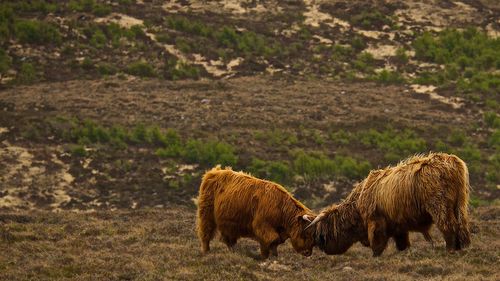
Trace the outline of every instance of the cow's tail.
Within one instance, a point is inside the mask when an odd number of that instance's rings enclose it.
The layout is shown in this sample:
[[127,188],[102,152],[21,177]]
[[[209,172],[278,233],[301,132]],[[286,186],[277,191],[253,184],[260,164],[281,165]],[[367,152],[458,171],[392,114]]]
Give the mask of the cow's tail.
[[214,210],[214,205],[215,197],[218,187],[218,182],[217,178],[219,174],[220,166],[218,166],[204,174],[199,190],[197,220],[197,233],[202,246],[202,252],[205,253],[209,251],[209,244],[216,232],[216,224]]
[[468,206],[470,190],[470,186],[468,169],[465,163],[460,160],[458,164],[460,183],[455,212],[458,222],[458,231],[456,239],[456,249],[458,250],[469,246],[471,241],[470,234]]

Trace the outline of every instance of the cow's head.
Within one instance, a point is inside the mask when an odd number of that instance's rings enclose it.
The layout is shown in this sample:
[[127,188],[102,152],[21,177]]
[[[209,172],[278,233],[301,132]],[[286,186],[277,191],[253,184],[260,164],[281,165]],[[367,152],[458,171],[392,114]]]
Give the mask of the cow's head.
[[343,204],[339,205],[334,205],[320,214],[309,224],[308,229],[314,229],[315,241],[316,245],[324,252],[331,255],[345,253],[356,241],[365,241],[366,231],[363,227],[363,224],[357,211],[352,204]]
[[308,228],[307,227],[315,218],[315,216],[310,214],[305,214],[296,217],[296,228],[293,235],[291,237],[291,242],[294,249],[298,252],[305,256],[309,256],[312,254],[313,248],[315,245],[314,229]]

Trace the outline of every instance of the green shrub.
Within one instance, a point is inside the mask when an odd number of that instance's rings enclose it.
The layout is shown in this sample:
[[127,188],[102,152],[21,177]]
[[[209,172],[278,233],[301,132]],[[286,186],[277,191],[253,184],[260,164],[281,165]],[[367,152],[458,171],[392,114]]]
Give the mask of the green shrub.
[[485,33],[473,28],[469,28],[463,31],[459,31],[454,29],[447,29],[434,36],[430,32],[425,32],[413,41],[413,47],[415,50],[415,57],[418,59],[445,65],[445,69],[433,75],[424,72],[415,82],[420,83],[439,85],[448,81],[456,83],[459,90],[465,93],[497,93],[500,89],[500,74],[497,73],[500,68],[500,38],[491,38]]
[[200,76],[200,67],[192,65],[175,59],[171,59],[166,62],[163,68],[164,76],[167,79],[175,80],[186,79],[198,79]]
[[146,62],[142,61],[138,61],[128,65],[126,70],[125,72],[131,75],[142,77],[155,77],[156,75],[154,68],[149,64]]
[[469,204],[473,207],[476,208],[481,206],[485,206],[489,205],[488,202],[488,201],[481,199],[475,196],[471,196],[469,200]]
[[61,36],[57,28],[52,24],[36,20],[17,20],[14,25],[15,34],[17,38],[21,43],[36,44],[55,44],[57,45],[61,43]]
[[303,150],[296,153],[293,163],[294,171],[298,174],[302,175],[306,180],[323,180],[330,179],[334,175],[335,169],[335,165],[332,160],[327,158],[324,154],[320,153],[307,154]]
[[130,5],[136,2],[136,0],[117,0],[117,2],[121,5]]
[[97,16],[100,17],[108,15],[112,10],[110,6],[103,4],[98,3],[97,4],[95,0],[71,0],[68,4],[68,8],[73,11],[80,12],[85,12],[92,13]]
[[371,29],[374,27],[381,27],[384,25],[392,26],[393,24],[391,19],[377,10],[364,10],[350,17],[350,22],[354,25],[359,26],[365,29]]
[[134,25],[129,28],[131,29],[128,29],[129,35],[132,39],[135,39],[140,37],[144,37],[145,35],[144,31],[142,27],[143,26],[138,25]]
[[[14,14],[14,12],[18,14],[23,13],[40,13],[44,14],[56,12],[58,9],[57,3],[51,3],[51,1],[37,0],[32,0],[26,1],[28,0],[21,1],[2,1],[5,3],[0,4],[0,9],[10,9]],[[0,15],[2,15],[1,10]]]
[[277,129],[266,131],[258,131],[254,133],[254,137],[256,140],[263,141],[270,147],[283,147],[281,146],[288,147],[293,145],[298,142],[297,136],[293,133],[292,133]]
[[478,149],[476,144],[472,144],[467,140],[462,146],[453,148],[451,149],[451,153],[455,154],[465,161],[469,169],[470,174],[484,174],[484,163],[482,159],[482,155],[480,150]]
[[353,135],[349,132],[343,130],[339,130],[330,134],[330,137],[332,141],[336,144],[341,145],[347,145],[351,142],[352,136]]
[[209,37],[214,33],[213,29],[208,26],[206,26],[203,22],[191,19],[186,18],[181,16],[169,16],[166,20],[168,27],[175,30],[205,37]]
[[335,45],[332,48],[332,58],[333,60],[342,61],[346,61],[350,59],[354,54],[354,50],[349,46]]
[[488,144],[489,146],[498,150],[500,150],[500,131],[499,129],[495,129],[495,130],[488,139]]
[[0,76],[7,72],[10,68],[12,64],[12,59],[8,54],[3,48],[0,48]]
[[306,153],[303,151],[297,151],[294,158],[293,165],[295,173],[303,176],[307,181],[324,180],[330,179],[336,176],[342,176],[353,179],[364,177],[368,172],[372,166],[366,161],[359,161],[347,156],[337,156],[333,159],[329,159],[323,153]]
[[[458,79],[457,84],[457,88],[463,92],[468,93],[480,92],[481,93],[490,93],[492,94],[500,92],[500,74],[496,73],[491,73],[478,71],[471,74],[470,78],[466,78],[462,77]],[[466,74],[464,72],[464,77]]]
[[184,38],[180,37],[177,37],[179,38],[176,38],[175,43],[176,47],[182,52],[185,53],[191,53],[192,51],[191,45],[190,45],[189,41]]
[[398,48],[396,51],[395,57],[398,62],[403,64],[408,63],[409,59],[409,58],[406,52],[406,49],[402,48]]
[[437,140],[434,144],[434,150],[438,152],[445,152],[450,150],[450,148],[446,143],[441,140]]
[[367,46],[366,42],[364,40],[361,36],[356,35],[351,38],[350,44],[354,50],[360,51],[361,50],[365,49]]
[[339,176],[343,176],[352,179],[360,179],[366,176],[371,169],[371,164],[365,160],[359,161],[355,159],[348,156],[336,156],[334,159],[335,170],[335,174]]
[[452,145],[459,147],[464,145],[467,141],[467,137],[464,131],[458,130],[453,130],[447,139]]
[[389,161],[396,161],[407,157],[412,154],[425,152],[427,148],[426,141],[422,138],[418,137],[414,131],[407,129],[401,131],[397,131],[391,128],[389,128],[383,131],[379,131],[374,129],[358,133],[359,142],[366,146],[379,149],[385,153],[384,158]]
[[30,84],[36,81],[38,77],[37,72],[34,66],[30,63],[24,62],[26,63],[22,63],[21,67],[17,74],[16,81],[17,82],[21,84]]
[[117,73],[118,71],[118,70],[114,65],[106,63],[100,63],[97,68],[100,74],[103,75],[113,75]]
[[108,40],[106,36],[101,29],[96,29],[92,36],[90,40],[91,45],[97,48],[103,48],[106,44]]
[[379,83],[386,84],[401,84],[405,82],[404,78],[400,73],[396,71],[392,71],[385,69],[375,74],[372,78],[375,81]]
[[487,125],[492,128],[500,128],[500,116],[495,112],[488,111],[490,112],[484,112],[484,120]]
[[106,5],[101,4],[97,4],[93,6],[92,11],[93,14],[99,17],[102,17],[107,15],[111,13],[112,9],[111,7]]
[[364,73],[372,73],[373,71],[373,65],[375,61],[375,60],[372,54],[368,52],[362,52],[357,55],[357,57],[355,61],[354,59],[353,66],[354,68]]
[[199,140],[189,139],[186,144],[183,153],[183,157],[187,162],[192,163],[197,163],[201,165],[209,166],[213,166],[217,164],[232,166],[236,164],[238,159],[234,152],[234,148],[230,145],[222,142],[214,141],[206,141],[206,142]]
[[413,78],[413,83],[425,85],[439,85],[444,83],[444,76],[439,72],[422,71],[414,80]]
[[[225,48],[233,50],[245,56],[258,55],[267,57],[279,54],[284,49],[278,41],[270,39],[264,36],[251,31],[238,32],[235,28],[228,26],[224,26],[218,29],[207,26],[202,22],[181,16],[171,16],[167,18],[167,26],[172,29],[188,34],[187,38],[192,38],[192,35],[200,36],[213,41],[217,44],[219,48]],[[192,51],[194,47],[187,40],[178,38],[176,42],[177,47],[182,51],[188,53]]]
[[[161,144],[163,147],[157,150],[156,153],[159,157],[167,158],[178,157],[183,154],[183,145],[180,136],[172,129],[168,129],[165,133],[151,138],[154,143]],[[153,130],[153,135],[156,134]]]
[[164,33],[162,34],[157,34],[156,37],[155,37],[158,42],[163,43],[169,43],[171,39],[171,38],[168,34]]
[[11,6],[9,5],[0,5],[0,43],[2,43],[6,42],[10,39],[11,35],[11,24],[13,21],[14,16],[14,12]]
[[87,155],[87,151],[86,151],[84,146],[82,145],[73,145],[69,147],[70,153],[70,154],[75,157],[86,157]]
[[147,128],[142,124],[138,124],[133,128],[129,137],[129,139],[131,142],[139,144],[148,142],[147,135]]
[[82,62],[81,64],[82,68],[86,70],[90,70],[94,68],[94,63],[90,58],[86,57],[85,57]]
[[257,177],[284,184],[290,183],[293,175],[293,172],[290,167],[288,163],[284,161],[269,161],[261,160],[257,158],[253,158],[251,164],[247,167],[248,171]]

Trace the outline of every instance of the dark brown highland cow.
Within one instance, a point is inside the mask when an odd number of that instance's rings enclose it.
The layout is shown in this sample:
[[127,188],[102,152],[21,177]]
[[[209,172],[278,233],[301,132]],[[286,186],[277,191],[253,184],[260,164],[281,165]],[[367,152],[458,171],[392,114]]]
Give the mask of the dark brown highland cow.
[[367,178],[357,185],[348,197],[338,205],[334,205],[322,212],[309,226],[315,226],[316,232],[316,243],[326,254],[341,254],[348,250],[355,242],[360,241],[363,245],[372,247],[374,257],[381,255],[391,237],[395,240],[397,249],[403,250],[410,246],[409,237],[409,231],[422,232],[429,239],[428,231],[434,222],[444,236],[448,250],[460,250],[470,244],[469,220],[468,216],[469,178],[467,166],[461,159],[456,156],[443,153],[431,153],[424,156],[420,155],[408,158],[396,166],[370,172]]
[[202,249],[204,253],[209,251],[209,244],[215,235],[216,229],[220,232],[222,240],[231,250],[241,236],[256,239],[260,244],[261,256],[266,259],[271,252],[277,256],[277,246],[290,238],[293,248],[298,252],[306,256],[311,256],[314,243],[314,229],[304,230],[315,216],[312,212],[288,193],[282,186],[269,181],[258,179],[242,172],[234,172],[230,168],[222,169],[217,167],[204,174],[199,192],[197,222],[197,232],[202,245]]

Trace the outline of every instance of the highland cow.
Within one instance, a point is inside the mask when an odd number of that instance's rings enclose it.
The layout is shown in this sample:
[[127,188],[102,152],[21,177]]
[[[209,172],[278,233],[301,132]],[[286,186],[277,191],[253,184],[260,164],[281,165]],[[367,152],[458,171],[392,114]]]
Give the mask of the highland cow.
[[443,235],[448,250],[459,250],[470,245],[470,237],[468,211],[469,189],[469,178],[467,166],[458,156],[442,153],[430,153],[426,155],[419,155],[411,157],[403,161],[396,166],[370,172],[366,179],[357,185],[346,199],[338,205],[334,205],[322,212],[308,227],[315,226],[316,245],[327,254],[341,254],[348,250],[354,243],[360,241],[363,245],[371,247],[374,256],[380,256],[386,247],[390,237],[394,239],[398,250],[402,251],[410,246],[409,237],[409,231],[422,232],[427,240],[431,240],[428,231],[434,222]]
[[204,254],[209,251],[209,244],[218,229],[222,240],[231,250],[240,237],[252,238],[260,243],[260,253],[263,258],[267,258],[270,252],[277,257],[277,247],[289,238],[294,249],[305,256],[311,256],[315,241],[313,229],[305,231],[306,226],[316,217],[313,213],[296,199],[279,184],[253,177],[245,173],[232,171],[230,168],[222,169],[219,166],[204,174],[199,192],[197,222],[197,231]]

